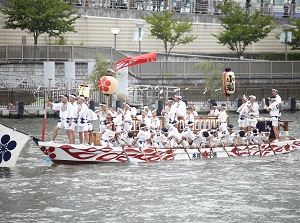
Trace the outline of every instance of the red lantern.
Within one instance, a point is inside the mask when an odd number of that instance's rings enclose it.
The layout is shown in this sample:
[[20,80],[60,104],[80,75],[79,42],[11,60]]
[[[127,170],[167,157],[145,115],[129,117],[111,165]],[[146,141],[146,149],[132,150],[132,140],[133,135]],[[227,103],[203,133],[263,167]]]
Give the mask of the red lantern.
[[107,94],[114,94],[118,87],[118,82],[115,77],[109,76],[103,76],[98,82],[99,89],[102,93]]

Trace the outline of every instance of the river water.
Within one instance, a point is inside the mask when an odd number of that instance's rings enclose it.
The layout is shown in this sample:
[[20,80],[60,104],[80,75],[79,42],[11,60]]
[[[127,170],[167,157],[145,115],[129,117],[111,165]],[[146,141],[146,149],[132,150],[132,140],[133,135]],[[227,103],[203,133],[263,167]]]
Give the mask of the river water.
[[[273,157],[242,157],[218,159],[208,159],[189,161],[171,161],[159,163],[125,164],[65,165],[54,165],[48,162],[45,156],[32,142],[28,142],[22,152],[15,168],[0,168],[0,222],[148,222],[273,222],[300,222],[300,153],[296,152],[292,154]],[[41,131],[42,119],[32,119],[26,118],[22,120],[12,119],[0,119],[0,123],[7,124],[27,133],[39,137]],[[299,112],[293,113],[285,112],[283,118],[296,122],[290,124],[290,134],[300,139]],[[55,119],[49,118],[47,125],[47,135],[46,140],[50,140],[50,133],[56,123]],[[236,126],[237,114],[230,114],[230,122]],[[65,140],[64,133],[60,132],[57,140]]]

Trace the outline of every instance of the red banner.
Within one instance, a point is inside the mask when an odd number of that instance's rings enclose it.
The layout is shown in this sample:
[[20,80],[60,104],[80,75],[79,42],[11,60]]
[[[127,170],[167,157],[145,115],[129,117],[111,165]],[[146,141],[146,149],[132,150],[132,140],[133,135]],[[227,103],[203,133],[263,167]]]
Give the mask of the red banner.
[[121,69],[126,67],[133,66],[140,64],[145,63],[156,61],[156,52],[150,52],[152,53],[144,54],[139,56],[128,58],[126,58],[122,60],[117,61],[114,65],[115,67],[115,72],[116,72]]

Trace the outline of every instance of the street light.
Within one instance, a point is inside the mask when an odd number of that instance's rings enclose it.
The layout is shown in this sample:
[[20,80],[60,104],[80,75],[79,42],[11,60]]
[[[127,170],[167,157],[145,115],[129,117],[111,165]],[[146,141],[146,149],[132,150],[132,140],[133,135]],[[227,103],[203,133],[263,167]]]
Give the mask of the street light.
[[287,36],[289,28],[292,27],[288,24],[285,24],[281,26],[284,28],[285,32],[285,61],[287,61],[288,60],[287,47],[288,36]]
[[139,30],[139,54],[141,54],[141,31],[144,26],[144,24],[143,23],[134,24],[136,25],[136,26]]
[[115,57],[116,52],[116,39],[118,32],[119,34],[120,29],[118,28],[111,28],[111,32],[114,36],[114,50],[113,59],[115,62],[116,58],[115,59],[116,55]]

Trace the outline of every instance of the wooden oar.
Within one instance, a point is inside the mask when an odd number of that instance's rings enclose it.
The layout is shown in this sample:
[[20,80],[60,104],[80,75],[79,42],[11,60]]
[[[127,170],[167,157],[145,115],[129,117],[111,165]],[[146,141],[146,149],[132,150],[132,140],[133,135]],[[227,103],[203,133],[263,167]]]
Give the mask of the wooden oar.
[[272,150],[275,156],[276,155],[277,155],[272,146],[271,145],[270,141],[269,143],[269,148],[270,146]]
[[200,145],[199,148],[196,144],[196,147],[200,154],[200,158],[203,158],[200,148]]
[[[48,101],[45,105],[44,117],[42,130],[42,134],[41,138],[43,138],[40,140],[44,141],[45,137],[46,127],[47,113]],[[49,78],[48,81],[48,88],[47,95],[47,99],[49,99],[50,91],[50,83],[52,79]]]
[[189,159],[190,161],[191,159],[191,158],[188,152],[186,147],[184,146],[183,145],[184,150],[186,153]]
[[[162,159],[158,152],[157,148],[154,146],[155,152],[156,150],[156,154],[159,158],[161,162],[162,160]],[[151,137],[152,146],[154,143],[152,138]]]
[[230,156],[224,145],[223,141],[221,139],[220,141],[222,146],[224,151],[225,151],[228,156],[229,158]]
[[260,145],[261,145],[259,141],[257,145],[258,145],[259,153],[260,151],[260,156],[262,156],[262,153]]
[[117,136],[116,138],[119,143],[120,144],[123,151],[126,157],[128,162],[130,162],[130,160],[124,148],[125,147],[124,143],[123,145],[119,137]]
[[139,148],[140,152],[142,152],[144,156],[146,161],[149,162],[149,161],[146,156],[142,148],[140,146]]

